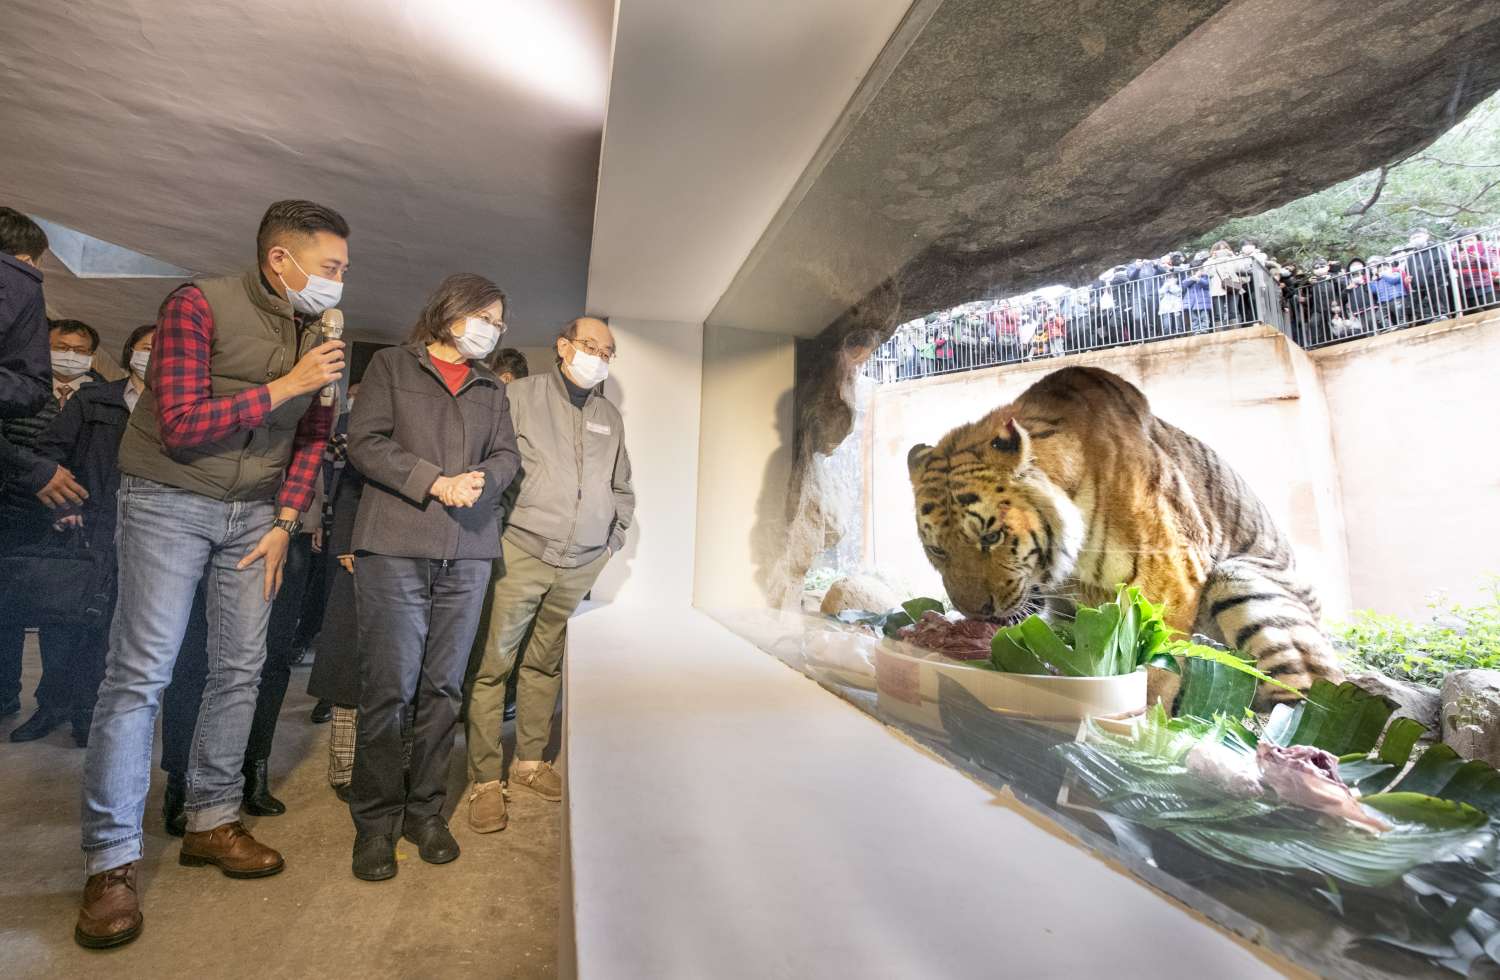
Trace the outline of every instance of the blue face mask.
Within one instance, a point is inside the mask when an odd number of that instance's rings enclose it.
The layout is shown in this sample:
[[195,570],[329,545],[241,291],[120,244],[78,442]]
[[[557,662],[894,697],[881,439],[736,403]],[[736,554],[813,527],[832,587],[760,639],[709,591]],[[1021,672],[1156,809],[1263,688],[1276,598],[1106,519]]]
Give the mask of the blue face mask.
[[277,275],[287,292],[287,298],[295,310],[307,315],[317,315],[337,305],[341,298],[342,286],[341,282],[305,272],[293,256],[288,252],[293,264],[309,278],[302,290],[293,290],[286,283],[284,279]]

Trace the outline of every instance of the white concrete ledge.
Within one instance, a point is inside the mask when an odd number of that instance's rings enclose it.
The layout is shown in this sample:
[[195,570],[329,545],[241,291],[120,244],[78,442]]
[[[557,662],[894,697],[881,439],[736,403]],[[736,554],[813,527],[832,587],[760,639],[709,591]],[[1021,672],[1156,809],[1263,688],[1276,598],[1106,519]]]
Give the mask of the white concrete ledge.
[[585,978],[945,977],[949,976],[1227,978],[1279,975],[1258,953],[1074,845],[1026,809],[982,787],[696,611],[608,607],[585,612],[571,622],[565,736],[572,935],[564,935],[563,965]]

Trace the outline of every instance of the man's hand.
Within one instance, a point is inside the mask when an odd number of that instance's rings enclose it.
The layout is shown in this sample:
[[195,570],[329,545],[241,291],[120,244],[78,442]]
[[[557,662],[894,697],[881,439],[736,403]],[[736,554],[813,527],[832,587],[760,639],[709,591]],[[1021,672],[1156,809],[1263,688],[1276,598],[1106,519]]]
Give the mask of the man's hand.
[[316,554],[322,554],[324,545],[324,530],[321,523],[314,525],[311,534],[311,551]]
[[42,503],[51,508],[56,508],[67,505],[81,505],[89,496],[87,490],[77,481],[72,473],[65,467],[58,465],[53,475],[43,487],[35,493]]
[[344,368],[344,342],[329,340],[313,348],[299,360],[289,373],[267,384],[273,393],[273,401],[276,401],[277,389],[288,398],[318,391],[339,378]]
[[290,542],[290,536],[283,528],[273,527],[266,532],[252,551],[236,565],[236,570],[244,570],[261,559],[265,559],[264,597],[267,602],[271,601],[281,586],[284,566]]
[[72,529],[80,529],[84,527],[84,519],[81,513],[73,513],[63,516],[53,523],[53,529],[60,532]]
[[337,559],[341,567],[347,572],[352,575],[355,571],[355,555],[351,553],[339,555]]

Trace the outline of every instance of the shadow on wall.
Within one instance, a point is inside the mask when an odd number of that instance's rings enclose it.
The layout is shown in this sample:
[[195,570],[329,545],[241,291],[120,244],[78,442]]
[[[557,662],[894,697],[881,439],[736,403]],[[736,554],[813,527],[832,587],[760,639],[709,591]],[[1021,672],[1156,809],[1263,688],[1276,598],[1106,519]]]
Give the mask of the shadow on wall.
[[[756,506],[754,523],[750,530],[750,552],[754,566],[753,580],[765,595],[772,595],[772,582],[778,571],[778,564],[786,553],[788,529],[794,512],[787,461],[791,458],[792,447],[784,438],[767,460],[760,484],[761,489]],[[795,394],[789,389],[778,399],[775,409],[776,433],[793,433]]]
[[[621,552],[610,558],[598,578],[590,594],[592,599],[603,602],[613,602],[630,577],[632,564],[640,548],[640,541],[643,531],[640,521],[640,510],[638,506],[633,522],[626,535],[626,543]],[[624,416],[626,411],[626,393],[618,378],[612,374],[604,383],[604,394]],[[625,432],[626,446],[628,452],[630,431],[628,425]]]
[[800,605],[805,577],[818,555],[841,542],[862,502],[838,493],[840,485],[829,464],[829,457],[851,435],[855,414],[853,386],[861,366],[896,329],[901,305],[898,288],[888,282],[813,339],[798,342],[793,410],[795,414],[794,459],[787,500],[790,511],[780,551],[766,584],[771,605],[789,609]]

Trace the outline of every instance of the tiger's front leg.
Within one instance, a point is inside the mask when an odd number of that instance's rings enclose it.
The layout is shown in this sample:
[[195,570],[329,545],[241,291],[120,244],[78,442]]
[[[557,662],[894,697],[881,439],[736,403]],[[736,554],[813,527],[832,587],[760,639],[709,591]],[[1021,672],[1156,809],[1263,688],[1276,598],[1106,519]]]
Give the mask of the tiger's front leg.
[[[1319,677],[1339,684],[1344,678],[1335,650],[1319,626],[1319,608],[1314,592],[1297,578],[1292,569],[1252,556],[1237,556],[1220,561],[1209,574],[1199,607],[1199,621],[1212,623],[1226,645],[1252,657],[1261,671],[1303,692]],[[1287,690],[1263,684],[1258,699],[1262,703],[1293,699]]]

